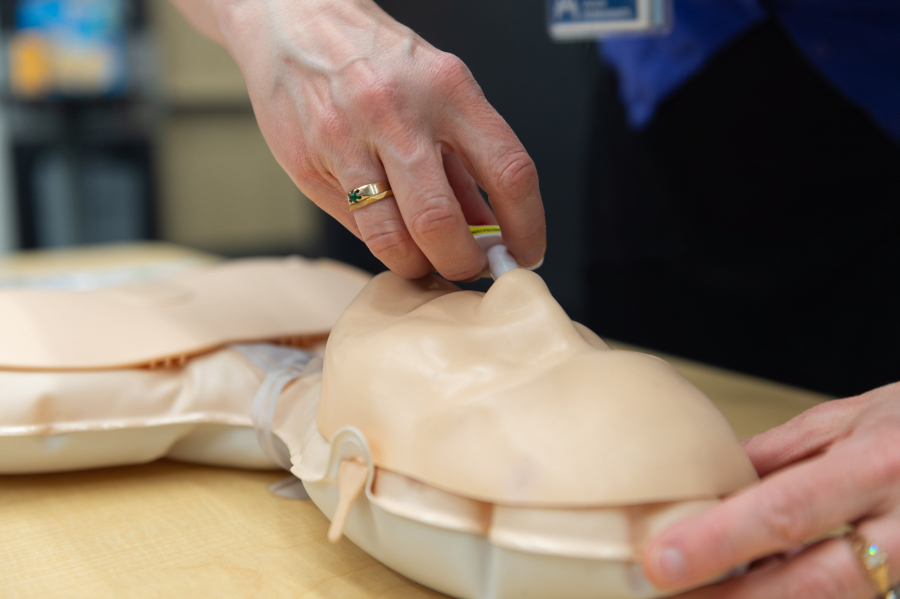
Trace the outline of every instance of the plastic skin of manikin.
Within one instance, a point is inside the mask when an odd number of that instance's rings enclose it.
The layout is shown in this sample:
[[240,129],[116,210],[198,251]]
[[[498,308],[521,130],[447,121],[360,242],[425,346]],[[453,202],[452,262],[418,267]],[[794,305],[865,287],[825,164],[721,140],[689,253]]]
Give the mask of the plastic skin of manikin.
[[410,282],[388,272],[374,278],[340,317],[328,341],[321,383],[309,378],[296,392],[318,400],[317,408],[274,427],[291,450],[294,472],[332,523],[332,539],[344,533],[359,546],[394,569],[426,585],[457,597],[485,599],[526,597],[567,598],[661,597],[662,593],[647,583],[638,564],[642,543],[674,522],[707,509],[722,497],[758,480],[755,471],[726,421],[706,397],[663,360],[639,353],[612,350],[588,329],[569,320],[538,275],[518,268],[501,275],[486,294],[464,291],[434,276]]
[[[246,265],[239,277],[218,270],[214,295],[243,294],[243,300],[209,310],[210,284],[187,275],[177,281],[100,295],[110,320],[86,301],[0,295],[0,305],[19,311],[18,334],[26,353],[16,353],[15,344],[0,338],[0,384],[13,391],[0,401],[0,472],[61,470],[145,461],[164,455],[194,462],[289,468],[331,522],[332,541],[344,535],[386,565],[431,588],[463,599],[602,599],[663,597],[643,576],[638,557],[645,541],[676,521],[708,509],[723,497],[757,481],[755,470],[725,420],[706,397],[662,360],[638,353],[613,350],[563,312],[537,274],[517,268],[500,275],[486,294],[462,290],[434,276],[410,281],[386,272],[365,283],[358,273],[296,261],[287,288],[274,263]],[[70,318],[87,309],[99,338],[123,351],[95,350],[73,335],[57,340],[41,315],[65,303]],[[143,351],[139,337],[121,341],[125,313],[154,319],[153,352]],[[245,282],[268,294],[262,311]],[[322,368],[320,341],[330,329]],[[191,310],[204,313],[199,327],[190,317]],[[304,347],[270,345],[268,339]],[[115,435],[129,429],[143,434]]]

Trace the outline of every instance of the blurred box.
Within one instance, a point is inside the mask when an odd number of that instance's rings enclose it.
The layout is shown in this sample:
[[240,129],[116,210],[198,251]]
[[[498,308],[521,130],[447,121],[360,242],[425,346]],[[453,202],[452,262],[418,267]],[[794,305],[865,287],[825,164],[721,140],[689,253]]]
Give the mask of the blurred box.
[[17,0],[15,7],[15,25],[9,44],[9,73],[11,90],[17,97],[38,98],[52,96],[65,96],[118,95],[126,89],[128,81],[128,66],[126,38],[125,5],[119,0]]
[[160,41],[160,81],[164,98],[169,102],[181,105],[249,105],[249,99],[241,72],[226,49],[204,37],[195,30],[169,1],[151,0],[148,7],[153,25]]
[[258,128],[241,73],[225,49],[197,33],[169,2],[157,1],[149,4],[151,19],[159,40],[161,63],[160,76],[165,117],[158,143],[159,199],[159,235],[163,239],[226,255],[297,252],[316,253],[321,237],[322,212],[305,198],[274,159]]
[[201,114],[168,117],[163,130],[159,148],[161,180],[160,235],[163,239],[206,250],[227,254],[279,251],[306,251],[317,242],[321,219],[318,208],[305,198],[271,155],[252,114]]

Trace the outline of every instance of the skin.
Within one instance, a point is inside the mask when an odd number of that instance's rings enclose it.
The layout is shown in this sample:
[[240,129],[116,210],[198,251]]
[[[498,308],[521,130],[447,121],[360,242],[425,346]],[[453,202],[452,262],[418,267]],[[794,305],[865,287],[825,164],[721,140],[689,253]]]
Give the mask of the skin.
[[658,587],[671,588],[700,584],[744,563],[755,562],[748,574],[677,596],[682,599],[871,599],[877,592],[856,557],[847,538],[834,538],[804,546],[804,542],[851,522],[860,536],[881,546],[888,554],[893,583],[900,571],[900,382],[858,396],[817,406],[780,427],[745,440],[744,445],[763,480],[759,484],[732,497],[703,515],[677,524],[653,540],[644,552],[644,570]]
[[[544,216],[535,164],[508,125],[490,105],[466,66],[456,56],[440,51],[381,10],[372,0],[173,0],[196,28],[228,49],[243,72],[259,126],[273,154],[301,191],[366,243],[371,251],[398,275],[414,278],[436,271],[450,280],[471,280],[487,272],[487,260],[466,226],[500,223],[508,249],[523,267],[539,263],[547,246]],[[358,186],[389,180],[396,195],[350,213],[346,194]],[[486,204],[478,188],[487,192],[491,208]]]

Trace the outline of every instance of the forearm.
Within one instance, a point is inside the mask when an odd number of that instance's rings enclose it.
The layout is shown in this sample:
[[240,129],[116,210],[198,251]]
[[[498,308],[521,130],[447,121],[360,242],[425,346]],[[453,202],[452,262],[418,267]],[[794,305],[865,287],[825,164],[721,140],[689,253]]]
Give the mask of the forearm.
[[394,21],[371,0],[171,0],[193,27],[207,37],[227,47],[234,52],[233,45],[241,45],[243,40],[252,39],[260,35],[270,35],[274,33],[273,21],[280,21],[279,25],[288,25],[291,30],[305,33],[308,40],[315,39],[319,46],[325,40],[329,54],[340,53],[340,48],[354,45],[345,43],[353,37],[370,32],[375,24]]

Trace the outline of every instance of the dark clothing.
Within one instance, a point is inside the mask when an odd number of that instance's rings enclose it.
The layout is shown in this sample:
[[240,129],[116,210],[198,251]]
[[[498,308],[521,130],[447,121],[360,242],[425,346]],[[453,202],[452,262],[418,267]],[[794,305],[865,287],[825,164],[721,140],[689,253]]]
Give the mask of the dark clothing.
[[659,103],[697,72],[724,46],[736,37],[769,18],[777,20],[809,62],[849,98],[862,107],[900,142],[900,3],[895,0],[673,0],[674,23],[668,35],[630,36],[610,39],[601,46],[604,57],[620,75],[619,91],[632,125],[640,128],[651,120]]
[[768,19],[729,43],[704,68],[660,103],[652,120],[641,130],[630,129],[618,92],[615,72],[607,67],[602,76],[600,117],[588,175],[592,182],[586,205],[591,255],[587,271],[589,317],[586,324],[602,335],[840,396],[856,394],[900,378],[900,145],[816,69],[777,22]]

